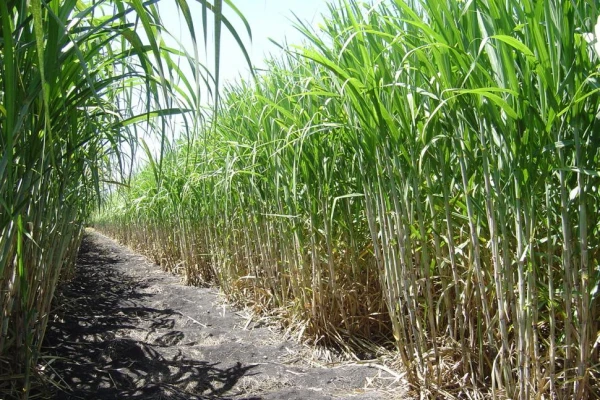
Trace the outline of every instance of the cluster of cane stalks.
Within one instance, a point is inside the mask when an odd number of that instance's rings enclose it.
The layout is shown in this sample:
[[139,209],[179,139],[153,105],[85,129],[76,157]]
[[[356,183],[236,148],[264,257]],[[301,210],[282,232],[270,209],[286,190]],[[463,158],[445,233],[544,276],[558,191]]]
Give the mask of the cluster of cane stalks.
[[299,21],[298,28],[307,36],[304,46],[286,47],[284,57],[271,61],[268,70],[253,82],[236,83],[225,88],[213,123],[168,146],[160,163],[150,162],[96,219],[98,228],[147,253],[167,269],[182,271],[190,284],[218,283],[231,299],[254,306],[258,311],[277,312],[290,330],[319,342],[357,349],[376,341],[392,341],[406,369],[406,378],[426,396],[515,399],[578,399],[599,397],[598,373],[600,201],[599,144],[599,11],[595,2],[580,0],[414,0],[382,1],[373,5],[351,0],[331,4],[330,17],[316,32]]

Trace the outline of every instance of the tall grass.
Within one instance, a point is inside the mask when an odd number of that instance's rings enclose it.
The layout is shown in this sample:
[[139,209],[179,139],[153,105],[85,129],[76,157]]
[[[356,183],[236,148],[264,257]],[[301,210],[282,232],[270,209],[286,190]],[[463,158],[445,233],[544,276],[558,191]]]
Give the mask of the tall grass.
[[331,17],[317,34],[299,21],[298,25],[309,44],[291,49],[253,84],[241,83],[225,89],[214,131],[207,131],[192,145],[183,142],[165,157],[167,185],[157,186],[149,166],[97,221],[104,231],[146,251],[167,268],[183,271],[190,284],[218,282],[229,297],[262,310],[278,311],[289,330],[319,342],[364,349],[370,342],[392,337],[411,383],[425,396],[522,399],[545,398],[598,398],[599,264],[599,226],[598,56],[590,42],[599,11],[591,1],[435,0],[409,1],[395,0],[370,5],[348,0],[331,6]]
[[[55,288],[59,279],[70,276],[85,224],[99,199],[103,181],[119,177],[131,160],[126,157],[136,146],[138,129],[161,137],[168,116],[193,111],[195,116],[200,105],[199,84],[203,79],[212,86],[219,79],[206,74],[196,59],[184,52],[167,46],[163,39],[169,34],[163,27],[155,1],[8,0],[0,2],[0,276],[0,396],[29,397],[32,373],[38,373],[37,362]],[[220,13],[221,0],[212,4],[202,1],[206,37],[206,10],[215,11],[216,47],[218,53],[221,21],[226,21]],[[176,0],[185,26],[193,34],[198,31],[186,0]],[[197,79],[185,78],[177,59],[188,62]]]

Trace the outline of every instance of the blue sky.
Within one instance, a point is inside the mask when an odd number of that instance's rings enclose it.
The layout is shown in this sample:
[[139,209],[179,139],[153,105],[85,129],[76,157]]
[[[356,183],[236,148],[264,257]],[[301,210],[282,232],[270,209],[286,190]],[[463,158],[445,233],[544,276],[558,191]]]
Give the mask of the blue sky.
[[[244,41],[254,66],[259,68],[265,65],[261,62],[269,55],[278,55],[280,51],[268,38],[281,43],[285,37],[289,44],[301,44],[303,37],[293,28],[294,15],[313,26],[317,26],[323,19],[320,14],[327,14],[327,1],[323,0],[233,0],[233,2],[246,18],[252,29],[252,43],[246,33],[242,21],[225,5],[224,13],[230,20]],[[236,79],[240,74],[244,77],[249,77],[249,69],[242,53],[233,37],[223,28],[223,32],[221,47],[221,65],[220,72],[222,81],[230,81]],[[160,4],[161,18],[173,35],[178,36],[186,48],[191,51],[191,41],[186,32],[185,25],[177,13],[175,2],[163,0]],[[208,59],[206,59],[204,49],[200,50],[200,61],[212,67],[213,61],[211,56],[213,52],[212,34],[209,38]],[[201,28],[201,5],[190,0],[192,11],[197,17],[197,27]],[[199,37],[199,43],[203,43],[203,38]],[[211,25],[209,32],[213,29]]]
[[[271,38],[281,43],[285,37],[289,43],[301,43],[303,37],[293,27],[294,14],[303,21],[316,25],[322,21],[321,14],[327,11],[326,0],[238,0],[234,2],[249,22],[252,29],[253,39],[250,49],[252,61],[257,66],[262,66],[262,60],[271,53],[277,54],[281,51],[267,39]],[[247,71],[241,52],[237,49],[232,37],[228,34],[223,43],[223,51],[222,55],[223,65],[222,73],[224,78],[234,78],[239,72],[241,66],[243,71]]]

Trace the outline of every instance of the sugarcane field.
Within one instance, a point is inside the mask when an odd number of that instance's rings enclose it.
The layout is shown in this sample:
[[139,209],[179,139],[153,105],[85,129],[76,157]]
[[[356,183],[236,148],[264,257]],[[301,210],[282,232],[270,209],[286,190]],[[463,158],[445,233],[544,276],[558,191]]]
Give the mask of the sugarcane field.
[[600,1],[587,0],[0,0],[0,400],[56,399],[389,400],[577,400],[600,399]]

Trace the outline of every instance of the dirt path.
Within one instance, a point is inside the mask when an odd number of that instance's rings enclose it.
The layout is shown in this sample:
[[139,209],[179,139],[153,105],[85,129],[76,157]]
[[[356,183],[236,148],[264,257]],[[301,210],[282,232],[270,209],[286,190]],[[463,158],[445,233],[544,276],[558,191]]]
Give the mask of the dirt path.
[[76,278],[60,290],[58,301],[59,309],[48,325],[44,354],[57,358],[45,367],[45,373],[67,390],[54,393],[57,399],[294,399],[403,399],[403,391],[397,378],[383,369],[357,364],[325,368],[306,361],[306,349],[301,345],[283,340],[282,336],[265,327],[255,327],[233,310],[223,305],[215,290],[183,286],[178,277],[162,272],[159,267],[98,233],[89,233],[83,242],[78,261]]

